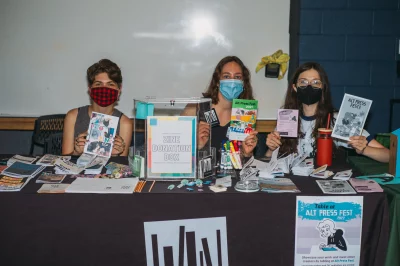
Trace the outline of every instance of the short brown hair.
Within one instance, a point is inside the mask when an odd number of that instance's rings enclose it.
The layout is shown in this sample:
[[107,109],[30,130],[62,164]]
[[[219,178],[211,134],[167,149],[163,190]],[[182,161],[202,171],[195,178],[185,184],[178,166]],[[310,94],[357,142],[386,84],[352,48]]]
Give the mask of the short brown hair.
[[109,78],[113,81],[117,83],[118,87],[121,88],[122,82],[122,76],[121,71],[117,64],[108,59],[103,59],[98,62],[94,64],[87,69],[87,81],[89,88],[93,83],[95,79],[96,75],[103,73],[107,73]]
[[211,81],[205,93],[202,95],[207,98],[211,98],[213,104],[217,104],[219,100],[218,101],[219,82],[222,70],[222,69],[226,63],[235,62],[241,67],[243,76],[243,92],[239,95],[239,99],[249,99],[254,100],[251,83],[250,81],[251,77],[250,73],[248,69],[238,57],[234,56],[227,56],[220,60],[216,67],[212,76]]

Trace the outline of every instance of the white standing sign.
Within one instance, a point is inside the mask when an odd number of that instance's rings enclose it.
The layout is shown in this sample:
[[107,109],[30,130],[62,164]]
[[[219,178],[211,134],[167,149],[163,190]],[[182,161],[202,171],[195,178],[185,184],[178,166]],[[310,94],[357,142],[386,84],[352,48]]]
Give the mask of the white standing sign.
[[320,265],[333,266],[337,265],[356,266],[360,265],[360,258],[362,227],[363,201],[363,196],[320,196],[315,197],[307,196],[298,196],[296,202],[296,226],[295,249],[295,266],[315,266]]
[[147,119],[147,172],[148,177],[161,177],[165,178],[174,177],[195,177],[196,163],[196,135],[197,121],[196,117],[184,117],[178,116],[172,117],[158,116],[149,116]]

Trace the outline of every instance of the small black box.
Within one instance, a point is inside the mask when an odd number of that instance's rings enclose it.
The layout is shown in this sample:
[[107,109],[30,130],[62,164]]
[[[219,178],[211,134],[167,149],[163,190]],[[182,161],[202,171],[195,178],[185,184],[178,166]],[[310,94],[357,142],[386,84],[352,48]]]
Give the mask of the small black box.
[[280,65],[281,64],[274,63],[270,63],[265,66],[265,77],[270,78],[277,78],[279,77]]

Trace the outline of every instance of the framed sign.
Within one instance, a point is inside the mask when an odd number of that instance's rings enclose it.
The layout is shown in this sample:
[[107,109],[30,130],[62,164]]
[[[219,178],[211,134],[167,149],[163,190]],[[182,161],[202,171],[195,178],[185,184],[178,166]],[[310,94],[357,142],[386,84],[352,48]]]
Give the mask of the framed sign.
[[196,178],[196,155],[197,141],[196,137],[197,129],[197,117],[193,116],[148,116],[147,119],[147,177],[153,179],[169,179],[192,178]]

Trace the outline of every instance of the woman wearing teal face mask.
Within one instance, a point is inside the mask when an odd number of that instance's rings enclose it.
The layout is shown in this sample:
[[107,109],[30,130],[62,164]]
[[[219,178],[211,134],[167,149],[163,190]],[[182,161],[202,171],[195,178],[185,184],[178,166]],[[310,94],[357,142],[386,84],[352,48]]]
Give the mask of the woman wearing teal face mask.
[[[233,99],[254,99],[250,79],[250,72],[240,59],[235,56],[227,56],[221,60],[217,65],[212,76],[211,81],[206,91],[203,95],[204,97],[212,99],[212,108],[214,108],[218,116],[219,124],[211,128],[211,132],[212,136],[211,141],[211,146],[219,150],[222,141],[227,140],[226,134],[231,120],[232,103]],[[250,157],[253,153],[253,151],[257,144],[257,132],[254,131],[243,141],[241,150],[245,157]],[[206,144],[210,136],[210,125],[204,122],[200,122],[199,126],[198,143],[198,147],[201,148]],[[192,115],[195,113],[195,109],[189,107],[185,109],[183,115]]]

